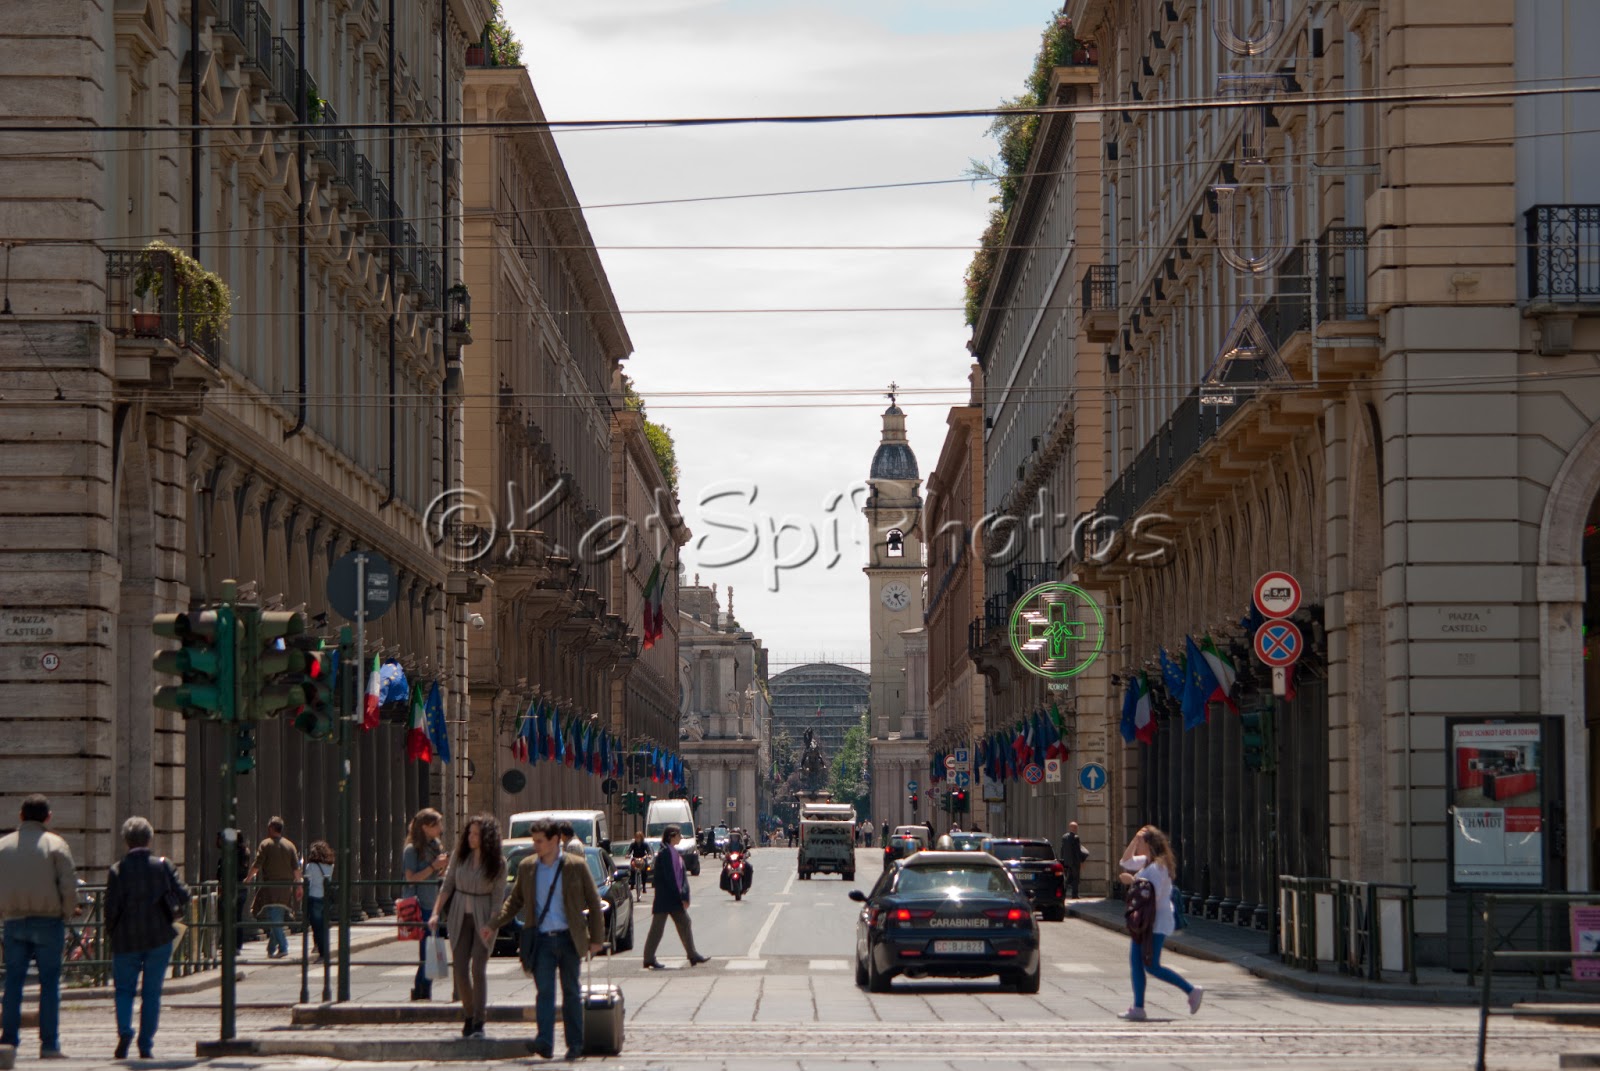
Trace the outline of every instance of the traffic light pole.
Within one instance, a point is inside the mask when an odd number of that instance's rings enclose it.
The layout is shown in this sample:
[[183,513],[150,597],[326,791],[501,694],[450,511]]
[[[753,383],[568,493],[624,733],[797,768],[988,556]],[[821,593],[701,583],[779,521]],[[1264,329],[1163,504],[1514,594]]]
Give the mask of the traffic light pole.
[[[338,1002],[348,1002],[351,998],[350,969],[350,929],[353,906],[353,815],[352,808],[353,776],[352,763],[353,731],[352,724],[358,715],[364,682],[367,555],[358,551],[355,556],[356,572],[356,603],[354,649],[346,679],[339,693],[345,700],[339,718],[339,793],[338,834],[339,840],[337,866],[339,899]],[[341,628],[340,639],[348,651],[350,628]]]
[[[221,912],[222,967],[220,1040],[228,1041],[236,1037],[237,984],[237,943],[239,878],[237,860],[240,832],[237,828],[237,803],[236,792],[239,721],[224,721],[222,816],[223,850],[221,892],[222,899]],[[220,687],[233,690],[235,719],[243,715],[248,670],[241,673],[237,657],[233,661],[234,673],[229,681],[219,681]],[[234,616],[237,587],[232,579],[222,583],[223,605],[218,614]],[[246,644],[237,644],[235,651],[244,650],[246,660],[254,656]],[[229,629],[230,634],[237,637],[238,629]]]

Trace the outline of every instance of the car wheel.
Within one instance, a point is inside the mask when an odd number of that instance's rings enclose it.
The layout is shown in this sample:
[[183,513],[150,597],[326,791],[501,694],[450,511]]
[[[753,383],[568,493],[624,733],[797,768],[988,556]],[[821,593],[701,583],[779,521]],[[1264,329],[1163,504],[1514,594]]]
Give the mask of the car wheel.
[[851,882],[853,883],[855,879],[855,872],[852,870],[842,872],[842,877],[844,881]]
[[688,869],[691,876],[697,877],[700,876],[701,870],[700,863],[697,856],[691,862],[691,864]]
[[869,980],[869,976],[867,970],[860,959],[858,957],[855,964],[855,982],[858,987],[867,987]]
[[1041,971],[1037,966],[1033,971],[1019,976],[1016,982],[1016,989],[1019,994],[1039,994],[1041,985]]
[[1060,922],[1065,920],[1067,916],[1067,912],[1065,907],[1047,908],[1042,913],[1044,918],[1048,921]]
[[631,916],[629,925],[625,935],[617,939],[613,946],[614,950],[623,952],[631,951],[635,942],[634,921]]
[[875,959],[869,948],[867,968],[867,989],[873,993],[885,993],[889,991],[890,985],[890,976],[878,970]]

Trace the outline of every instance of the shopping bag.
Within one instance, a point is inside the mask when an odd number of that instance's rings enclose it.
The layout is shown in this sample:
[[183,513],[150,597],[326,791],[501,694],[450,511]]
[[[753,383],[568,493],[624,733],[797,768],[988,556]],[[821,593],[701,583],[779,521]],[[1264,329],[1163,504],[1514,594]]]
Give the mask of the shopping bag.
[[422,913],[418,899],[414,895],[395,900],[395,911],[398,928],[398,939],[404,941],[420,941],[427,932],[423,924]]
[[428,980],[437,981],[447,978],[450,974],[450,954],[447,940],[434,935],[428,942],[428,951],[425,963],[425,973]]

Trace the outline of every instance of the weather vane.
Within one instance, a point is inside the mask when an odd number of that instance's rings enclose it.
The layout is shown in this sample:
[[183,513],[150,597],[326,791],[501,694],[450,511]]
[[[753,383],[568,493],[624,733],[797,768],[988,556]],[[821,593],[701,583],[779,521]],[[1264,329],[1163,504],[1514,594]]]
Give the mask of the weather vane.
[[898,386],[897,382],[891,381],[887,395],[893,407],[896,403],[896,398],[898,390]]

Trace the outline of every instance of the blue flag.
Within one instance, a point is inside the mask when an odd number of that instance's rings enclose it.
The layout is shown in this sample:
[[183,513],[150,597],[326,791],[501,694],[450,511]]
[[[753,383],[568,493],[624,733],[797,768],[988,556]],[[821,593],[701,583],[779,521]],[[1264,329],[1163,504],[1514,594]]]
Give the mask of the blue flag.
[[1133,744],[1136,740],[1135,714],[1138,700],[1136,687],[1134,679],[1130,677],[1122,705],[1119,729],[1126,743]]
[[438,683],[434,681],[431,685],[425,704],[425,717],[427,734],[432,748],[442,762],[447,763],[451,762],[451,754],[441,695]]
[[1169,695],[1173,701],[1181,703],[1185,688],[1185,681],[1182,668],[1169,656],[1165,649],[1161,648],[1159,652],[1159,658],[1163,681]]
[[1185,688],[1182,694],[1182,708],[1185,732],[1208,721],[1209,698],[1220,686],[1209,664],[1191,637],[1186,635],[1185,678]]

